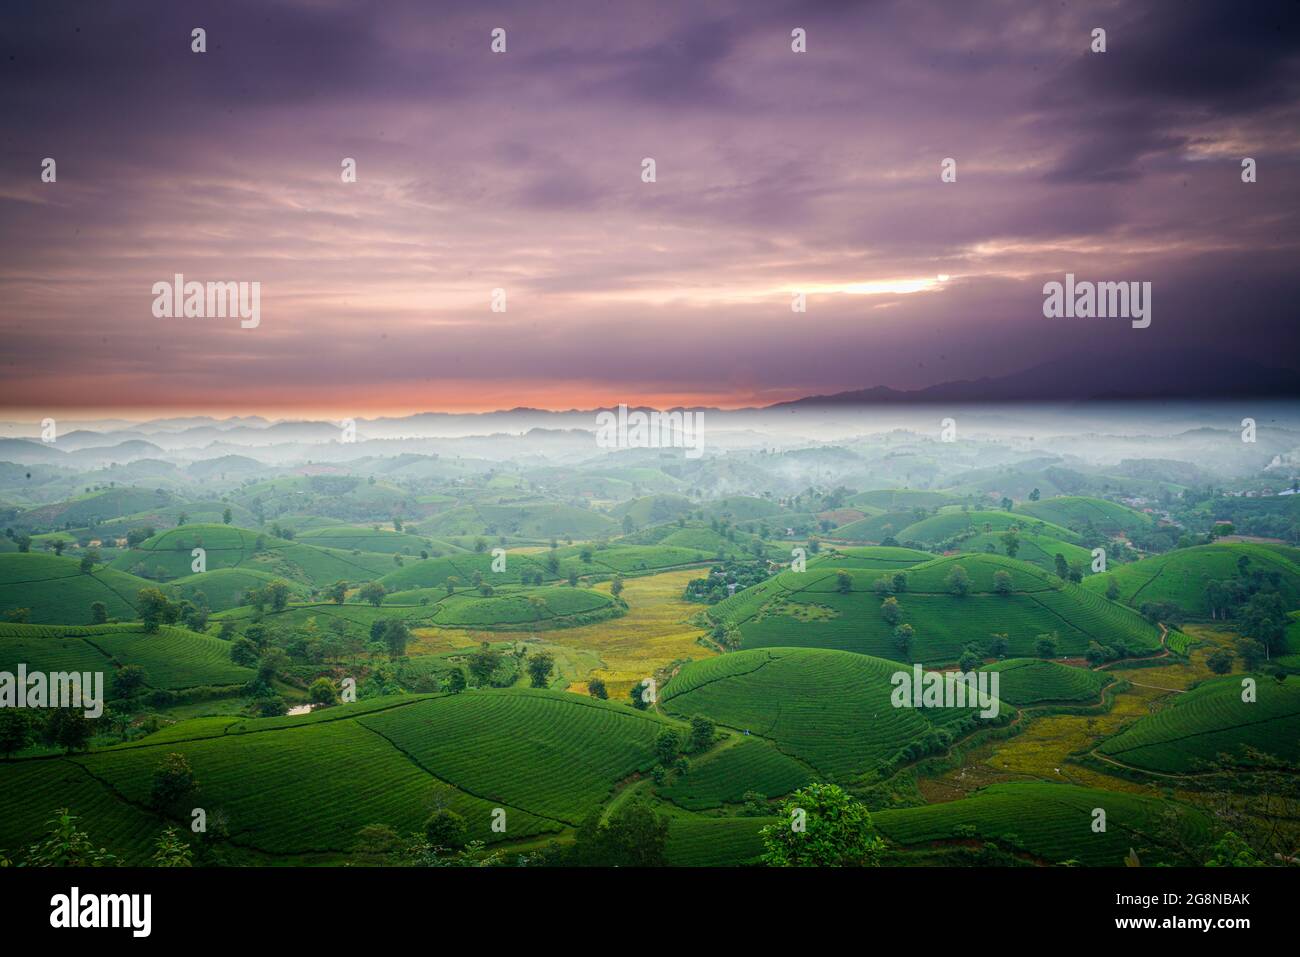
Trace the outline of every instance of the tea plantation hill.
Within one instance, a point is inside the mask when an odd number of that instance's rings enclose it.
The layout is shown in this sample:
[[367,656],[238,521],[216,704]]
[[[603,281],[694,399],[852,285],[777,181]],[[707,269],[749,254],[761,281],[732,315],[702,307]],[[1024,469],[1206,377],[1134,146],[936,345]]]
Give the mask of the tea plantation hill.
[[1145,603],[1173,603],[1193,618],[1209,620],[1212,614],[1206,596],[1206,586],[1211,581],[1226,581],[1239,577],[1242,558],[1248,560],[1248,570],[1267,573],[1276,572],[1278,576],[1278,589],[1288,609],[1300,608],[1300,549],[1282,545],[1220,542],[1208,545],[1179,549],[1113,568],[1106,573],[1088,577],[1083,586],[1093,593],[1104,594],[1113,580],[1119,589],[1119,601],[1138,609]]
[[[1037,656],[1037,642],[1042,635],[1054,635],[1059,655],[1083,655],[1091,641],[1130,655],[1154,654],[1160,647],[1159,630],[1134,611],[1022,561],[986,554],[919,559],[926,554],[903,549],[877,548],[816,557],[803,572],[787,570],[710,608],[710,617],[722,626],[739,630],[742,648],[787,647],[823,647],[937,665],[956,661],[967,647],[1005,635],[1007,655]],[[899,607],[898,623],[911,624],[914,634],[906,656],[895,634],[896,624],[887,619],[881,602],[892,595]],[[956,593],[951,576],[961,567],[968,582],[964,595]],[[893,575],[905,575],[904,591],[893,593]],[[888,592],[877,592],[877,582],[887,578]]]

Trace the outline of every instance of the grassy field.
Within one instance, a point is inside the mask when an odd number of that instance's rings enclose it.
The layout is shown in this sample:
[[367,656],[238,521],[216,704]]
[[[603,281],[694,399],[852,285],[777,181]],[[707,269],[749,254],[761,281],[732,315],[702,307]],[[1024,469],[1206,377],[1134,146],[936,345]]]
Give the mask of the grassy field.
[[[627,603],[627,613],[615,620],[579,625],[556,632],[545,632],[543,646],[556,656],[557,668],[569,682],[570,690],[586,694],[588,677],[599,677],[606,683],[611,700],[624,700],[633,684],[667,666],[686,659],[710,657],[717,651],[699,642],[704,630],[688,622],[702,607],[682,600],[687,581],[702,575],[699,570],[683,570],[627,579],[621,598]],[[474,646],[487,635],[468,628],[417,628],[411,654],[441,654]],[[534,636],[527,630],[515,631],[491,631],[492,640],[528,640]],[[608,596],[610,583],[606,582],[579,593]]]

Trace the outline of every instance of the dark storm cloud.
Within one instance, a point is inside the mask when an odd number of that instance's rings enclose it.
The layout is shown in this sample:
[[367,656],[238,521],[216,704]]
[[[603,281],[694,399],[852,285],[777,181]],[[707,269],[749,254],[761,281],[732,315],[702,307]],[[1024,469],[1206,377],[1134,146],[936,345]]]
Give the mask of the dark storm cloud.
[[[1294,4],[986,2],[358,3],[330,0],[36,4],[8,3],[0,36],[0,325],[6,340],[0,405],[101,404],[119,397],[150,403],[372,401],[401,405],[518,403],[558,393],[703,396],[717,402],[884,384],[907,387],[1010,371],[1056,355],[1124,349],[1158,357],[1188,346],[1294,364],[1300,230],[1300,49]],[[1148,331],[1043,320],[1041,285],[1069,270],[1088,278],[1153,281],[1156,319]],[[151,317],[149,287],[178,271],[196,279],[260,280],[265,319],[257,330]],[[1248,154],[1260,162],[1259,183],[1241,184],[1239,162]],[[44,156],[58,158],[58,184],[38,181]],[[508,289],[509,312],[488,312],[490,290]],[[359,182],[340,184],[341,158],[357,158]],[[939,183],[941,158],[957,159],[958,183]],[[189,52],[192,27],[207,29],[208,54]],[[488,32],[508,30],[508,54],[491,54]],[[1108,52],[1088,52],[1094,26],[1108,29]],[[808,30],[808,54],[790,53],[792,28]],[[809,313],[789,312],[793,289],[809,291]],[[656,159],[658,182],[641,183],[642,158]]]

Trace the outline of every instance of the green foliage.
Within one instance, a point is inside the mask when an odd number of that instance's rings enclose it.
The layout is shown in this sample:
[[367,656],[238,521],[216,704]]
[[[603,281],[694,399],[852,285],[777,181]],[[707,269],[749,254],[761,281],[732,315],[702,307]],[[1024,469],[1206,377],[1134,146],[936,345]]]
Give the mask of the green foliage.
[[95,867],[116,866],[120,860],[104,848],[95,848],[88,835],[77,828],[78,818],[66,808],[60,808],[47,823],[47,832],[45,838],[27,848],[23,864],[32,867]]
[[166,827],[159,837],[155,846],[156,850],[151,860],[154,867],[191,867],[193,862],[193,852],[190,846],[181,836],[181,832],[176,827]]
[[198,787],[194,772],[184,754],[174,752],[166,755],[153,771],[150,793],[150,805],[159,811],[168,812],[177,810],[181,802],[193,795]]
[[530,655],[527,662],[527,670],[529,674],[531,686],[535,688],[544,688],[548,686],[550,676],[554,668],[554,656],[548,651],[539,651]]
[[425,825],[425,836],[429,843],[436,848],[448,850],[456,850],[464,847],[468,838],[468,831],[464,818],[454,810],[446,809],[438,809],[430,816]]
[[762,831],[764,846],[763,863],[769,866],[879,866],[885,842],[876,834],[869,809],[834,784],[810,784],[795,792],[783,805],[783,822],[767,825]]
[[572,863],[578,866],[625,867],[654,867],[667,865],[667,849],[670,820],[658,814],[641,802],[633,801],[617,809],[604,824],[596,813],[586,818],[576,834],[572,855]]

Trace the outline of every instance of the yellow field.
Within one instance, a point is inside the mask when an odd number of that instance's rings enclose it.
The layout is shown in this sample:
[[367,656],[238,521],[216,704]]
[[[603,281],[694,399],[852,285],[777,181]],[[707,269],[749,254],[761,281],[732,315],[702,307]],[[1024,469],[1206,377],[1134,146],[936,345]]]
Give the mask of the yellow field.
[[1068,762],[1067,754],[1092,746],[1137,719],[1168,704],[1171,698],[1185,690],[1195,680],[1212,677],[1204,659],[1218,647],[1229,646],[1236,636],[1204,626],[1190,626],[1185,629],[1190,636],[1211,644],[1192,650],[1188,663],[1174,658],[1159,667],[1115,670],[1114,675],[1130,683],[1129,690],[1114,696],[1114,704],[1108,712],[1094,715],[1043,715],[1031,717],[1025,731],[1012,738],[983,745],[967,754],[965,766],[917,783],[927,802],[956,800],[977,789],[999,781],[1028,779],[1054,781],[1121,791],[1155,793],[1155,785],[1137,783]]
[[[627,579],[621,597],[628,603],[628,613],[620,618],[579,627],[530,633],[429,628],[415,629],[408,654],[437,654],[474,648],[481,641],[533,640],[555,654],[558,674],[570,678],[569,690],[586,694],[586,680],[593,675],[604,679],[611,700],[625,699],[632,685],[675,660],[713,656],[717,652],[696,642],[705,632],[687,621],[706,607],[681,599],[688,581],[704,574],[698,568]],[[598,583],[596,590],[608,592],[611,583]]]

